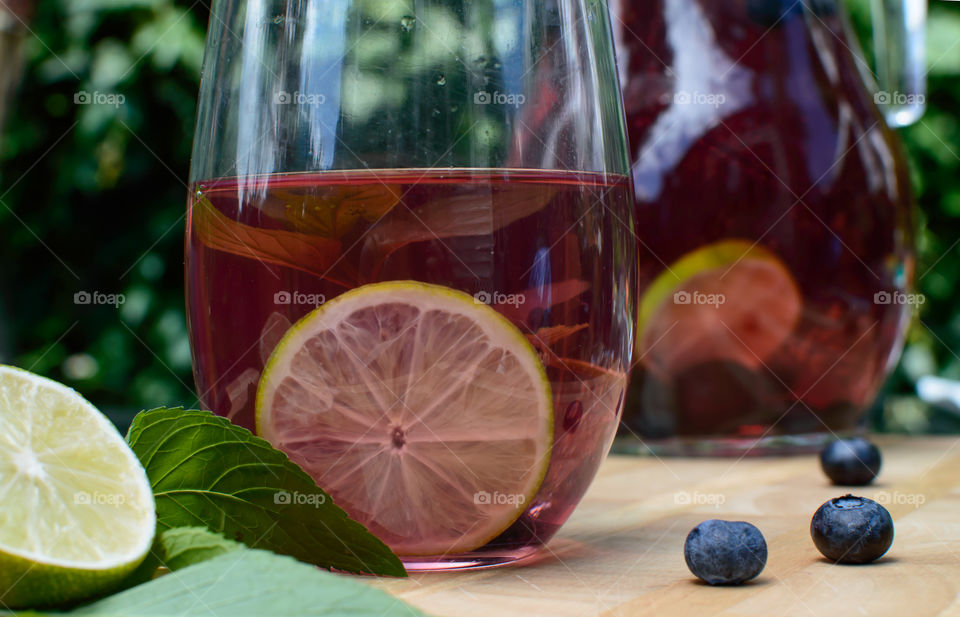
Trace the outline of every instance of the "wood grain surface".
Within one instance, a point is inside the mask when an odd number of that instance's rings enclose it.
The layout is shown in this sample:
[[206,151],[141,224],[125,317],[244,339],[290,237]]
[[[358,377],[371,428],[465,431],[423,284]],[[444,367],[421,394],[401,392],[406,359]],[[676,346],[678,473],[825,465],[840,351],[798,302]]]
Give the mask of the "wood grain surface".
[[[571,519],[535,560],[521,566],[471,572],[418,574],[404,580],[382,580],[378,585],[433,615],[446,617],[575,616],[797,616],[834,617],[851,615],[913,617],[960,614],[960,439],[955,437],[879,439],[885,463],[876,484],[851,492],[883,502],[896,522],[894,546],[882,560],[866,566],[833,565],[822,558],[809,538],[809,519],[822,502],[848,491],[829,485],[814,455],[783,458],[702,459],[611,456]],[[770,551],[767,566],[758,579],[741,587],[711,587],[696,581],[684,564],[682,547],[687,532],[708,517],[750,521],[763,531]]]

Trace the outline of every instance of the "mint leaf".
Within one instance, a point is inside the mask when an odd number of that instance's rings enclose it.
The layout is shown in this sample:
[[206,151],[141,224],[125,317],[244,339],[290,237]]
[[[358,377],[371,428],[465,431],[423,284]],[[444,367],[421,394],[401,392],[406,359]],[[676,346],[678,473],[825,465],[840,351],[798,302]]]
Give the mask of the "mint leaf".
[[151,549],[147,554],[143,562],[120,582],[117,586],[117,591],[129,588],[150,580],[157,574],[159,568],[162,564],[162,547],[159,543],[160,534],[156,534]]
[[284,266],[328,278],[329,270],[336,266],[341,252],[341,242],[313,234],[261,228],[240,223],[226,216],[214,207],[208,199],[202,198],[195,205],[193,210],[194,224],[198,239],[210,248],[267,263]]
[[127,434],[127,441],[144,466],[154,491],[159,530],[188,526],[202,526],[251,547],[286,554],[317,565],[351,572],[398,576],[406,576],[402,564],[389,548],[357,522],[353,521],[316,485],[311,477],[266,441],[208,411],[160,408],[139,413]]
[[150,551],[142,563],[118,585],[115,591],[120,591],[141,584],[154,578],[161,566],[174,570],[215,557],[235,549],[246,547],[242,544],[228,540],[204,527],[177,527],[164,530],[156,534]]
[[229,540],[202,527],[178,527],[164,531],[160,536],[159,541],[163,551],[163,564],[172,571],[178,570],[191,565],[214,558],[226,553],[246,548],[243,544]]
[[259,550],[242,549],[190,566],[72,611],[69,615],[100,617],[259,617],[266,615],[292,617],[350,616],[355,617],[424,617],[423,613],[388,594],[347,576],[326,572],[286,557]]
[[154,578],[161,566],[174,570],[215,557],[235,549],[246,548],[243,544],[228,540],[204,527],[175,527],[156,534],[150,551],[142,563],[118,585],[116,591],[123,590],[141,584]]

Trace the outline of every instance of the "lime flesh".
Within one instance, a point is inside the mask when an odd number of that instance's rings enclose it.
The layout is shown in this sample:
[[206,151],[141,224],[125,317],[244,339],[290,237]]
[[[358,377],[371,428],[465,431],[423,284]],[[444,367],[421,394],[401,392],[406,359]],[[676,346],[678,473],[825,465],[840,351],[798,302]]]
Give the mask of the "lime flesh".
[[112,424],[94,407],[74,391],[61,384],[17,368],[0,366],[0,557],[0,602],[11,609],[56,604],[91,597],[107,590],[141,562],[149,550],[155,530],[155,510],[151,488],[141,464]]

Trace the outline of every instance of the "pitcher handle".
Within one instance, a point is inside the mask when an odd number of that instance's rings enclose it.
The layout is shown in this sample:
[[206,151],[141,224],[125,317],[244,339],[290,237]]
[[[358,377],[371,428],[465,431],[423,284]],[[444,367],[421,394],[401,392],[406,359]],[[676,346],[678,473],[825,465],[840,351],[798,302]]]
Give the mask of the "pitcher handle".
[[873,35],[878,90],[875,94],[875,101],[890,126],[903,127],[916,122],[924,113],[926,96],[926,67],[925,36],[927,12],[927,0],[871,0]]

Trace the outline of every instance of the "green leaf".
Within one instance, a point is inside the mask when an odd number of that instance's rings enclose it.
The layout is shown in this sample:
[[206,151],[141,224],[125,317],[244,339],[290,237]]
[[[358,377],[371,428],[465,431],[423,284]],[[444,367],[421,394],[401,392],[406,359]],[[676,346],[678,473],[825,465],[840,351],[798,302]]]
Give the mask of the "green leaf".
[[148,581],[156,577],[160,567],[165,567],[172,571],[216,557],[230,551],[246,547],[242,544],[228,540],[204,527],[176,527],[164,530],[156,534],[150,551],[142,563],[119,584],[115,591],[125,590]]
[[273,615],[291,617],[351,616],[356,617],[423,617],[423,613],[389,594],[346,576],[323,571],[286,557],[259,550],[234,550],[217,557],[182,569],[72,611],[70,615],[85,615],[97,617],[237,617]]
[[243,544],[228,540],[204,527],[177,527],[164,530],[156,534],[150,551],[142,563],[118,585],[117,591],[127,589],[153,579],[161,566],[174,570],[207,560],[236,549],[245,548]]
[[160,542],[163,552],[163,564],[172,571],[178,570],[219,556],[233,551],[245,548],[243,544],[229,540],[218,534],[214,533],[203,527],[178,527],[161,532]]
[[150,580],[156,576],[158,572],[158,568],[162,565],[162,547],[159,543],[160,533],[154,539],[153,545],[142,563],[121,581],[117,586],[116,591],[127,589],[143,583]]
[[251,547],[282,553],[319,566],[353,572],[397,576],[407,575],[401,563],[388,547],[333,503],[332,499],[316,485],[311,477],[266,441],[210,412],[177,408],[159,408],[140,413],[134,420],[127,436],[128,443],[144,465],[154,491],[159,529],[202,526]]
[[960,33],[960,16],[955,11],[938,7],[931,7],[931,15],[926,24],[927,54],[928,70],[931,75],[956,75],[960,70],[960,58],[956,52],[955,46]]

